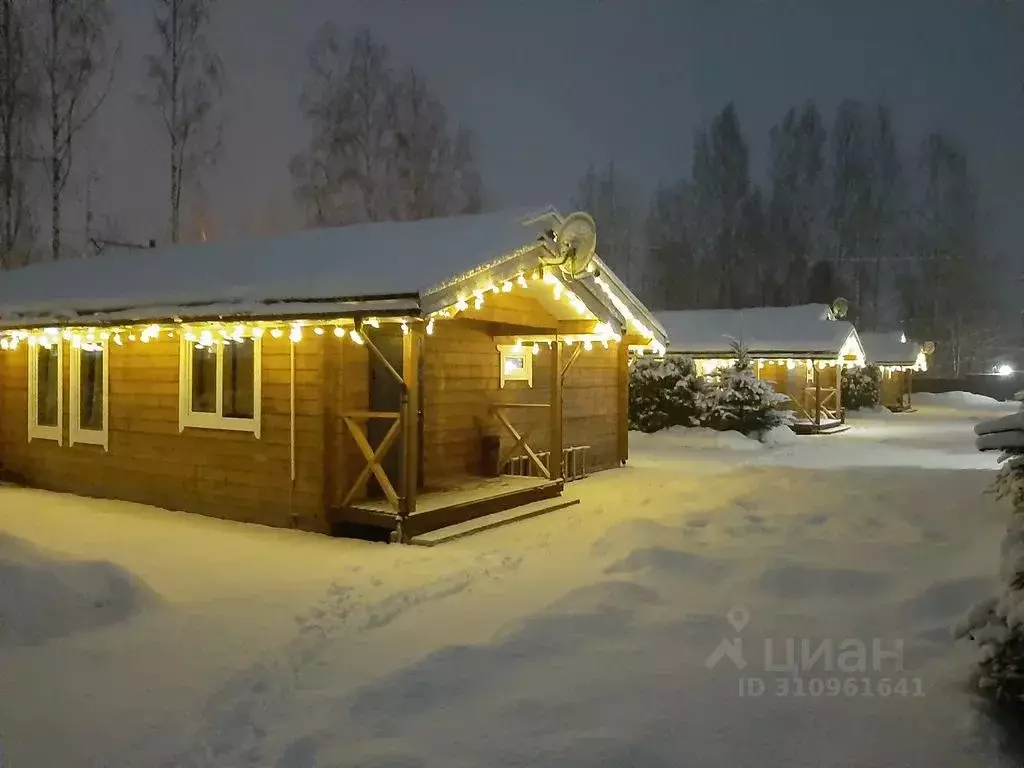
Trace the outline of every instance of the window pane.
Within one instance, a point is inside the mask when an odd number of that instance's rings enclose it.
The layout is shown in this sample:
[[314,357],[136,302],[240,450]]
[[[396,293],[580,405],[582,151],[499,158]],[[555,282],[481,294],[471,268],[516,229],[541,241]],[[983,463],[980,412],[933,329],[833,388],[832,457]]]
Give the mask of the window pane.
[[49,348],[37,346],[37,417],[39,426],[58,427],[58,350],[56,346]]
[[216,376],[217,352],[215,348],[193,348],[191,379],[192,386],[191,411],[198,413],[216,413]]
[[246,339],[240,342],[234,342],[224,345],[223,358],[224,371],[223,376],[223,417],[254,419],[254,398],[255,348],[253,339]]
[[509,375],[522,372],[525,368],[525,358],[521,356],[505,356],[504,369],[506,375]]
[[79,370],[80,428],[84,430],[103,430],[103,400],[104,396],[103,365],[103,358],[104,352],[100,350],[81,350]]

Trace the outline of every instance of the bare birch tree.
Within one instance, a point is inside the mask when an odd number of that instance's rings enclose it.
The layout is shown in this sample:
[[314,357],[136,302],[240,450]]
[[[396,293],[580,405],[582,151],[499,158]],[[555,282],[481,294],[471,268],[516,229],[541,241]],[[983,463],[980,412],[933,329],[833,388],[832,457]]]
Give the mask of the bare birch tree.
[[169,146],[169,233],[173,244],[179,241],[181,226],[181,207],[183,191],[187,184],[197,181],[202,168],[213,161],[220,146],[221,124],[216,112],[223,85],[223,67],[220,59],[210,46],[207,37],[215,0],[152,0],[154,7],[154,29],[158,42],[158,51],[147,56],[147,76],[153,90],[143,96],[143,100],[159,111]]
[[337,225],[386,220],[412,220],[478,210],[481,202],[481,185],[474,158],[472,135],[467,129],[450,125],[447,111],[414,68],[398,78],[389,65],[390,51],[367,30],[357,31],[348,45],[342,43],[335,28],[327,24],[321,28],[309,49],[310,73],[299,104],[310,127],[309,147],[294,157],[290,166],[297,198],[305,209],[308,222],[317,225]]
[[31,138],[39,108],[38,85],[30,55],[30,22],[25,4],[16,0],[0,0],[0,269],[16,266],[15,254],[27,249],[32,236],[32,218],[27,199],[31,157]]
[[[47,143],[43,158],[49,189],[51,224],[51,254],[54,261],[62,256],[62,203],[73,165],[73,152],[78,135],[96,113],[104,101],[114,71],[112,58],[108,63],[107,35],[110,13],[106,0],[44,0],[42,59]],[[108,70],[104,84],[97,88],[97,80],[106,66]]]

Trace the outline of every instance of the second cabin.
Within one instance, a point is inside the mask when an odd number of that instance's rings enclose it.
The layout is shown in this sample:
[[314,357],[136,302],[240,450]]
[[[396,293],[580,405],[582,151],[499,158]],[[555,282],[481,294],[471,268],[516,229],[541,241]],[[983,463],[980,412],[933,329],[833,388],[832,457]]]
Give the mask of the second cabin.
[[810,304],[791,307],[775,307],[728,310],[690,310],[657,312],[656,317],[669,336],[667,353],[693,358],[698,373],[708,375],[736,361],[735,345],[743,346],[751,358],[758,378],[772,382],[776,391],[788,396],[788,407],[795,412],[794,430],[800,433],[819,433],[839,431],[845,428],[845,419],[841,404],[842,371],[843,367],[864,366],[864,350],[852,323],[837,318],[826,304]]
[[897,412],[912,410],[913,377],[915,372],[923,372],[927,370],[927,357],[923,346],[907,339],[901,331],[890,333],[865,333],[861,335],[867,363],[879,369],[879,396],[880,404],[892,411]]

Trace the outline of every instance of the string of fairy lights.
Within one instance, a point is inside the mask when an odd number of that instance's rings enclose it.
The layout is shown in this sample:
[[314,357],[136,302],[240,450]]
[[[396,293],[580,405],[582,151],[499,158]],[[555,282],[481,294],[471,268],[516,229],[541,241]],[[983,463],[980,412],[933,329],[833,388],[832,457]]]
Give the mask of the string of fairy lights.
[[[200,349],[239,343],[268,336],[275,339],[286,338],[297,345],[309,334],[315,336],[332,335],[359,345],[365,344],[365,339],[353,318],[338,318],[329,320],[245,321],[241,320],[136,324],[101,326],[79,326],[0,330],[0,351],[15,351],[23,345],[51,347],[66,341],[74,348],[86,351],[101,350],[107,345],[123,346],[135,343],[148,344],[163,338],[181,338]],[[551,271],[541,268],[527,272],[522,272],[498,285],[493,283],[462,296],[453,304],[430,314],[424,319],[408,317],[370,317],[363,320],[362,325],[378,328],[385,323],[400,325],[403,334],[409,333],[411,324],[422,323],[426,334],[433,335],[438,321],[449,320],[469,311],[482,309],[489,295],[510,293],[517,289],[532,289],[531,283],[549,286],[554,300],[566,303],[582,317],[592,314],[586,304]],[[646,326],[639,321],[605,281],[593,274],[592,265],[590,269],[595,281],[636,335],[648,340],[646,346],[632,347],[641,351],[645,348],[657,354],[664,354],[665,349]],[[622,337],[608,322],[596,321],[593,333],[560,336],[559,341],[566,345],[581,344],[585,350],[593,350],[595,342],[607,349],[610,342],[622,342]],[[539,351],[539,344],[533,343],[533,352]]]

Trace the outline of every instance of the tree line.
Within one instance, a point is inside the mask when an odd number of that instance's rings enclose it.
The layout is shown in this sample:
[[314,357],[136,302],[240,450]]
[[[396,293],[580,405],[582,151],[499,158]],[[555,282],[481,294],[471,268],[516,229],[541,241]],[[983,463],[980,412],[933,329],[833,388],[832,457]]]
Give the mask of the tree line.
[[[309,71],[299,104],[309,129],[309,143],[289,163],[296,197],[310,227],[392,219],[417,219],[480,210],[482,193],[471,131],[452,120],[424,77],[414,67],[398,70],[387,47],[364,28],[345,39],[333,25],[324,24],[308,48]],[[112,13],[107,0],[0,0],[0,270],[37,260],[86,255],[107,242],[95,228],[91,191],[94,173],[77,160],[90,143],[86,129],[103,106],[120,60],[120,48],[112,35]],[[146,0],[152,12],[151,48],[142,62],[146,82],[136,101],[157,118],[162,132],[166,174],[166,236],[174,244],[183,239],[185,198],[200,191],[204,174],[218,160],[223,124],[224,66],[209,38],[217,0]],[[72,198],[86,209],[86,243],[68,247],[65,210]]]
[[653,191],[647,211],[614,163],[588,169],[580,180],[575,204],[590,211],[598,222],[601,252],[656,309],[780,306],[847,299],[851,318],[861,330],[904,330],[909,337],[936,342],[933,365],[945,373],[958,374],[996,342],[993,264],[983,248],[977,189],[964,148],[953,138],[938,131],[927,134],[910,153],[901,148],[889,106],[844,100],[828,126],[814,101],[789,109],[770,130],[767,176],[760,184],[752,178],[750,152],[735,105],[730,103],[694,135],[691,171]]
[[[959,374],[994,338],[991,262],[982,243],[977,189],[964,148],[951,136],[932,131],[908,153],[899,140],[887,105],[842,101],[828,125],[814,102],[790,108],[770,131],[766,179],[752,179],[750,151],[736,109],[731,103],[695,132],[690,172],[653,190],[642,203],[614,163],[588,169],[580,180],[576,204],[598,220],[602,254],[653,307],[661,309],[784,305],[846,298],[857,326],[867,330],[900,327],[917,339],[935,341],[939,370]],[[419,70],[397,66],[388,47],[365,28],[347,36],[327,22],[308,47],[308,71],[298,100],[309,138],[288,164],[295,196],[307,227],[428,218],[481,210],[483,191],[471,130],[454,119]],[[89,124],[103,106],[120,59],[107,0],[0,0],[0,270],[41,258],[59,259],[83,253],[65,244],[65,209],[72,194],[85,196],[86,236],[103,245],[92,224],[91,169],[76,166]],[[146,82],[138,103],[160,119],[167,176],[167,237],[175,244],[182,238],[183,199],[198,191],[221,146],[225,70],[209,38],[217,0],[144,0],[152,11],[151,47],[143,62]],[[68,186],[73,174],[85,179],[84,185]]]
[[[108,0],[0,0],[0,268],[14,267],[41,258],[57,259],[82,255],[84,250],[67,247],[65,213],[74,173],[83,179],[87,238],[93,218],[91,188],[95,173],[75,162],[88,143],[86,130],[106,101],[120,57],[120,47],[112,36],[112,16]],[[216,110],[222,86],[223,66],[206,39],[215,0],[147,0],[152,10],[153,49],[145,55],[146,90],[138,96],[141,106],[158,114],[165,137],[168,175],[168,235],[174,243],[180,238],[182,190],[197,177],[216,149],[220,125]]]

